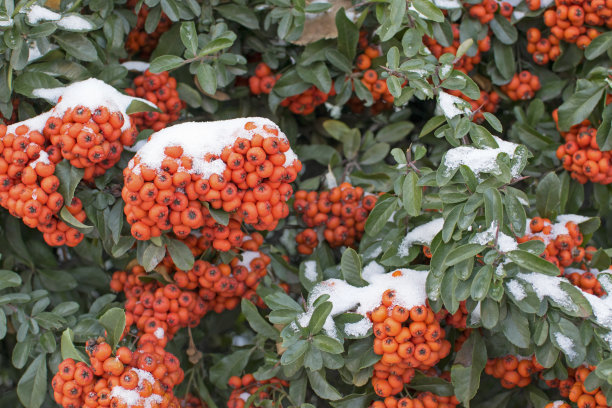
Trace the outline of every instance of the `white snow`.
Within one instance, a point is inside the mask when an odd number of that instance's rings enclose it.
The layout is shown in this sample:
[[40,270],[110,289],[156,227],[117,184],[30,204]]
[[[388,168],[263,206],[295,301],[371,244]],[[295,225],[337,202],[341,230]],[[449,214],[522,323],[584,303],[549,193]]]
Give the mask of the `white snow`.
[[251,263],[253,260],[261,257],[261,253],[257,251],[245,251],[241,253],[243,259],[238,261],[238,265],[239,265],[246,267],[250,272],[251,270]]
[[135,71],[142,72],[146,71],[150,66],[150,62],[138,61],[127,61],[120,64],[123,66],[127,69],[131,71]]
[[32,5],[26,15],[27,20],[31,24],[35,24],[39,23],[43,21],[55,21],[61,18],[60,14],[46,8],[42,7],[38,5]]
[[547,297],[570,310],[578,311],[577,305],[573,303],[567,294],[560,286],[561,282],[570,282],[566,279],[533,272],[531,273],[519,273],[515,277],[529,283],[539,299],[542,300]]
[[559,346],[562,350],[569,358],[573,358],[576,356],[576,352],[574,349],[574,342],[568,337],[557,331],[554,335],[557,342]]
[[239,397],[240,398],[244,401],[246,402],[251,395],[250,393],[244,392],[240,394]]
[[497,221],[494,221],[487,230],[479,233],[470,239],[470,243],[476,243],[480,245],[486,245],[490,242],[495,240],[497,235],[497,246],[500,251],[506,253],[518,249],[518,245],[515,239],[507,235],[502,232],[497,230]]
[[[220,159],[209,161],[205,160],[206,154],[220,155],[225,147],[232,146],[237,138],[244,138],[250,140],[255,134],[261,133],[264,125],[278,130],[278,138],[287,139],[275,123],[266,118],[250,117],[227,120],[207,122],[188,122],[168,127],[151,135],[149,141],[135,154],[141,161],[139,165],[145,165],[152,169],[160,169],[162,161],[166,158],[165,148],[171,146],[179,146],[183,148],[183,155],[192,158],[192,169],[186,172],[200,174],[205,178],[209,178],[212,174],[220,174],[226,169],[226,164]],[[285,168],[289,166],[298,158],[290,148],[285,154],[286,159],[284,164]],[[244,127],[247,122],[254,122],[256,126],[253,130],[245,130]],[[132,159],[130,163],[137,175],[140,171],[139,167],[134,167]]]
[[369,319],[364,317],[364,318],[357,322],[353,323],[349,323],[345,324],[344,329],[345,334],[351,336],[363,336],[372,327],[372,323]]
[[153,333],[156,338],[161,340],[162,339],[164,338],[165,333],[163,328],[162,327],[158,327]]
[[452,9],[461,8],[461,3],[457,0],[434,0],[434,4],[439,8],[444,9]]
[[[442,91],[439,93],[438,104],[439,107],[445,116],[450,119],[458,115],[463,114],[468,114],[471,110],[467,108],[466,101],[460,98]],[[457,107],[461,106],[462,108]]]
[[46,123],[48,119],[51,115],[52,111],[48,111],[37,116],[20,122],[17,122],[8,126],[7,127],[7,133],[14,133],[18,126],[24,125],[28,127],[29,131],[37,131],[42,132]]
[[8,27],[13,25],[14,20],[9,16],[7,20],[0,20],[0,27]]
[[407,256],[410,248],[414,243],[417,243],[425,245],[429,245],[435,236],[442,230],[444,223],[444,218],[438,218],[417,227],[408,232],[402,241],[398,249],[398,255],[402,256]]
[[[152,408],[153,403],[160,404],[163,400],[163,396],[156,394],[152,394],[148,397],[145,398],[141,397],[137,389],[128,390],[120,386],[114,386],[111,391],[111,399],[115,398],[124,403],[129,407],[141,406],[145,408]],[[137,375],[139,379],[139,386],[143,384],[147,380],[151,385],[154,385],[156,380],[151,373],[137,368],[131,368]]]
[[478,324],[481,320],[481,302],[479,301],[472,312],[470,316],[470,325],[474,325]]
[[317,267],[316,261],[312,260],[304,262],[305,269],[304,270],[304,275],[307,280],[311,282],[316,282],[317,278],[318,278]]
[[521,301],[522,300],[527,296],[525,291],[523,287],[518,281],[513,279],[506,282],[506,287],[507,289],[513,296],[517,301]]
[[86,19],[80,16],[76,15],[68,15],[61,18],[57,23],[58,26],[64,29],[72,31],[79,31],[92,30],[94,27],[92,23]]
[[[305,327],[309,324],[314,309],[313,304],[321,296],[326,294],[330,296],[329,300],[333,306],[331,312],[327,318],[323,328],[329,336],[336,337],[337,333],[333,317],[345,312],[352,311],[364,315],[373,310],[381,304],[382,296],[386,290],[391,289],[395,291],[394,305],[398,305],[408,309],[416,306],[425,304],[427,298],[425,283],[428,272],[408,269],[400,269],[393,272],[382,274],[373,274],[363,278],[370,284],[363,287],[355,287],[340,279],[331,279],[321,282],[315,286],[309,295],[306,312],[298,316],[298,322],[300,326]],[[365,335],[371,326],[371,322],[366,318],[367,322],[360,321],[349,326],[349,330],[354,336]]]
[[371,280],[375,275],[385,274],[385,270],[383,266],[374,261],[372,261],[363,268],[362,273],[362,278],[367,281]]
[[83,106],[88,108],[92,111],[101,106],[107,107],[110,112],[121,112],[125,119],[122,131],[129,129],[131,124],[126,111],[132,101],[137,100],[156,108],[156,105],[144,99],[132,97],[121,93],[113,87],[100,80],[93,78],[74,83],[65,87],[51,88],[41,88],[33,90],[33,95],[45,99],[57,104],[50,113],[54,116],[62,116],[69,109],[78,106]]
[[39,157],[35,160],[29,163],[28,166],[29,166],[35,169],[38,163],[47,164],[51,164],[51,162],[49,159],[48,153],[46,151],[42,150],[39,153]]
[[[486,147],[482,149],[469,146],[461,146],[448,150],[444,158],[444,163],[448,169],[446,174],[449,174],[460,166],[465,165],[471,169],[478,178],[481,173],[488,173],[499,174],[500,170],[496,160],[500,153],[506,153],[512,159],[518,145],[510,142],[505,141],[499,138],[494,136],[494,138],[499,147],[495,148]],[[517,167],[510,170],[513,177],[519,176]]]

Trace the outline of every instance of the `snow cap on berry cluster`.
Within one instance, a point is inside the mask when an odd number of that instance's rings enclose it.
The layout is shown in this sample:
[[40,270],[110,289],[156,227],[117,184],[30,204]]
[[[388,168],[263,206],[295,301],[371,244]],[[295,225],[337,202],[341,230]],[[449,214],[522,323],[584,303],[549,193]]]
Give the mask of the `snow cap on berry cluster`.
[[[239,138],[250,140],[257,134],[265,135],[264,126],[278,130],[278,137],[284,140],[288,139],[275,123],[268,119],[259,117],[247,117],[227,120],[204,122],[187,122],[168,127],[153,134],[147,142],[137,152],[136,157],[140,158],[140,163],[136,166],[134,160],[130,161],[129,167],[137,174],[141,173],[139,165],[145,165],[150,169],[161,169],[162,161],[166,158],[165,147],[180,146],[183,150],[183,155],[192,159],[192,169],[186,172],[199,174],[206,179],[215,174],[222,174],[227,165],[221,159],[207,160],[206,155],[220,156],[224,148],[233,146],[234,142]],[[288,167],[298,158],[290,148],[285,154],[286,160],[283,166]],[[245,129],[245,125],[251,121],[255,126],[249,130]]]

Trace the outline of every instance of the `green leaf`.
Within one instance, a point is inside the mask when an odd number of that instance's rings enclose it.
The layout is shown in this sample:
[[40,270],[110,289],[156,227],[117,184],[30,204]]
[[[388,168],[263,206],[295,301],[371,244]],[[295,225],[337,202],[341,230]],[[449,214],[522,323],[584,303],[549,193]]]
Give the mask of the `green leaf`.
[[537,272],[552,276],[558,276],[559,270],[557,266],[534,254],[523,250],[515,250],[507,253],[508,258],[522,268],[529,272]]
[[326,371],[313,371],[307,370],[307,375],[312,389],[316,395],[325,400],[329,400],[334,401],[339,399],[343,396],[333,386],[328,383],[325,377],[324,372]]
[[551,219],[556,218],[560,203],[560,192],[561,184],[559,179],[554,172],[549,172],[538,184],[536,190],[536,207],[540,216]]
[[491,187],[486,189],[483,195],[485,207],[485,214],[486,224],[490,226],[495,222],[499,228],[503,223],[503,207],[502,202],[501,195],[497,189]]
[[84,173],[84,169],[80,169],[72,166],[67,160],[63,160],[55,166],[55,174],[61,182],[58,190],[64,198],[64,203],[71,203],[74,196],[75,189],[82,179]]
[[366,220],[365,229],[368,234],[372,236],[376,236],[380,233],[391,216],[396,209],[398,204],[397,198],[392,196],[387,195],[380,198],[377,202],[375,207]]
[[414,123],[407,121],[399,121],[388,125],[379,130],[376,136],[376,140],[380,142],[393,143],[398,142],[405,138],[415,127]]
[[313,85],[320,90],[326,93],[331,89],[332,81],[331,76],[327,67],[323,62],[319,61],[315,62],[308,66],[304,66],[298,65],[296,69],[301,78],[305,81]]
[[184,271],[188,271],[193,268],[194,262],[194,258],[193,254],[188,246],[182,241],[168,238],[164,235],[163,241],[167,248],[168,252],[170,255],[177,268]]
[[209,211],[213,219],[218,223],[222,225],[227,226],[229,222],[229,213],[221,209],[216,209],[211,207],[210,206]]
[[334,305],[330,302],[326,301],[316,307],[311,316],[308,326],[309,331],[311,335],[319,333],[323,327]]
[[313,345],[318,349],[325,352],[333,354],[341,354],[344,350],[342,343],[335,339],[325,335],[317,335],[313,337]]
[[297,342],[288,347],[282,355],[281,360],[281,365],[289,365],[295,362],[304,355],[308,348],[309,344],[306,340],[298,340]]
[[351,248],[347,248],[342,254],[341,263],[341,269],[342,275],[345,281],[351,285],[359,287],[365,286],[367,283],[361,278],[362,263],[361,259],[359,255],[355,250]]
[[473,243],[469,243],[457,247],[450,251],[447,256],[445,262],[446,266],[452,266],[457,264],[480,253],[480,252],[487,247],[483,245]]
[[337,45],[338,50],[347,57],[348,60],[352,61],[355,57],[357,45],[359,37],[359,29],[346,15],[344,8],[341,8],[336,14],[335,20],[338,32]]
[[605,151],[612,150],[612,104],[608,104],[605,108],[602,114],[602,122],[597,130],[596,140],[599,147],[601,151]]
[[389,144],[385,143],[376,143],[362,154],[359,162],[363,165],[371,165],[382,162],[387,156],[389,152],[390,148]]
[[81,361],[85,363],[89,363],[87,357],[77,350],[73,343],[73,333],[71,329],[67,327],[62,334],[61,339],[61,353],[62,359],[72,358],[76,361]]
[[512,45],[516,42],[518,37],[518,33],[515,27],[504,17],[499,13],[495,15],[495,17],[489,24],[489,26],[499,41],[503,43],[503,44]]
[[585,50],[585,56],[587,60],[592,60],[598,57],[611,49],[612,49],[612,32],[608,31],[608,32],[601,33],[595,38],[590,43]]
[[245,316],[251,327],[258,333],[268,338],[273,339],[277,339],[279,336],[279,332],[266,321],[259,313],[257,308],[252,302],[245,298],[243,298],[241,302],[241,306],[242,312]]
[[459,351],[458,351],[451,369],[451,380],[454,387],[456,397],[467,408],[470,406],[470,401],[476,394],[480,385],[480,377],[487,361],[487,352],[485,344],[481,336],[475,329]]
[[504,334],[511,343],[520,348],[525,348],[529,347],[530,341],[529,324],[526,316],[513,306],[512,306],[508,308],[508,312],[505,319],[502,324]]
[[428,120],[423,127],[419,135],[419,138],[423,137],[432,132],[442,125],[442,124],[446,122],[446,117],[443,115],[438,115],[440,116],[435,116]]
[[17,394],[22,404],[27,408],[37,408],[41,406],[47,395],[47,370],[46,357],[45,353],[41,353],[32,362],[21,377],[17,385]]
[[423,374],[418,370],[410,383],[410,388],[415,390],[424,392],[428,391],[433,393],[439,396],[450,396],[454,395],[454,391],[453,387],[451,383],[441,378],[437,377],[433,377],[427,376]]
[[0,270],[0,290],[10,287],[16,287],[21,285],[22,281],[21,276],[16,273],[12,271],[6,270]]
[[215,53],[232,46],[236,37],[232,38],[221,37],[211,41],[208,43],[199,51],[198,56],[200,57]]
[[249,361],[250,357],[254,350],[253,348],[249,349],[242,349],[226,355],[210,368],[209,378],[213,384],[222,389],[226,387],[229,377],[236,373],[240,373],[245,368]]
[[490,265],[484,265],[476,274],[472,282],[471,291],[471,296],[473,300],[479,301],[483,300],[486,296],[489,290],[493,273],[493,267]]
[[80,60],[91,62],[91,61],[95,61],[99,58],[95,47],[93,44],[84,34],[75,32],[71,33],[64,32],[59,35],[52,36],[55,40],[67,53]]
[[198,38],[196,29],[194,21],[186,21],[181,23],[180,30],[180,37],[182,42],[186,49],[190,51],[194,56],[197,52],[198,46]]
[[182,65],[186,61],[182,58],[177,56],[171,55],[164,55],[156,58],[150,63],[149,71],[153,73],[159,73],[177,68]]
[[418,185],[419,178],[416,173],[411,171],[405,177],[402,187],[402,203],[409,215],[415,217],[421,214],[422,196],[422,187]]
[[125,312],[123,309],[114,307],[110,309],[103,314],[99,319],[100,324],[105,328],[106,332],[106,337],[109,344],[114,349],[118,343],[122,336],[125,328],[126,322]]
[[352,69],[352,64],[344,54],[340,53],[337,49],[330,48],[325,51],[325,57],[333,66],[337,68],[341,71],[350,74]]
[[214,6],[214,11],[218,12],[226,19],[237,22],[247,28],[254,30],[259,29],[259,22],[253,8],[243,5],[232,3],[228,3],[224,4],[219,4]]
[[416,10],[422,14],[428,19],[439,23],[444,22],[444,16],[442,12],[430,1],[426,0],[413,0],[412,4]]
[[126,113],[130,115],[135,113],[146,112],[155,112],[162,113],[162,111],[156,106],[149,103],[145,103],[145,102],[140,100],[134,99],[130,103],[126,111]]
[[158,246],[149,241],[138,241],[138,263],[144,267],[147,272],[152,271],[162,260],[166,254],[166,250],[165,246]]
[[558,123],[560,131],[568,131],[571,126],[581,122],[589,116],[600,100],[604,91],[603,85],[594,85],[587,88],[579,90],[571,95],[570,98],[561,105],[558,110]]
[[214,69],[211,65],[205,63],[201,63],[198,67],[196,73],[197,79],[199,84],[203,91],[210,95],[214,95],[217,89],[217,78],[216,73]]
[[94,226],[86,225],[81,222],[70,213],[68,209],[64,205],[60,212],[61,219],[71,226],[79,229],[85,233],[92,231],[94,228]]

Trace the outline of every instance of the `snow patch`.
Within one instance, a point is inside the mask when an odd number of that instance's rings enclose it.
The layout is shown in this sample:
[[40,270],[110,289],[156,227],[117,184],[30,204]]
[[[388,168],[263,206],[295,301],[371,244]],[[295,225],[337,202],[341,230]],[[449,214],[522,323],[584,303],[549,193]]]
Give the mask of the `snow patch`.
[[577,354],[574,348],[574,342],[568,337],[557,331],[554,335],[557,343],[562,350],[570,359],[575,358]]
[[[136,155],[140,160],[140,164],[152,169],[160,169],[162,161],[166,158],[165,148],[171,146],[182,146],[184,156],[192,158],[192,170],[184,170],[192,174],[200,174],[204,178],[208,178],[214,174],[222,174],[227,165],[220,159],[209,160],[204,156],[211,155],[220,156],[225,147],[232,146],[237,138],[244,138],[249,140],[265,126],[278,130],[278,138],[287,139],[275,123],[266,118],[254,117],[207,122],[188,122],[168,127],[153,134],[145,145],[139,149]],[[285,167],[289,167],[298,158],[290,148],[285,154]],[[247,122],[253,122],[256,127],[251,130],[245,130],[244,127]],[[135,167],[133,158],[129,163],[137,175],[140,171],[140,167]]]
[[398,249],[398,255],[403,257],[408,255],[408,252],[411,246],[415,243],[426,245],[429,245],[435,236],[442,230],[444,223],[444,218],[438,218],[417,227],[408,232],[402,241]]
[[[465,106],[466,102],[460,98],[442,91],[439,93],[438,104],[439,107],[445,116],[450,119],[458,115],[467,114],[471,111]],[[463,107],[458,109],[457,105]]]
[[518,281],[514,280],[511,280],[506,283],[506,287],[507,289],[513,296],[517,301],[521,301],[522,300],[527,296],[525,291],[523,287]]
[[[425,283],[428,272],[408,269],[400,269],[390,273],[373,274],[363,278],[370,284],[363,287],[355,287],[340,279],[331,279],[321,282],[314,287],[308,298],[306,312],[298,316],[298,322],[301,327],[307,327],[314,310],[314,303],[321,295],[330,295],[329,301],[334,305],[324,324],[323,329],[329,336],[336,337],[337,332],[333,317],[346,312],[352,311],[366,316],[367,312],[371,311],[380,305],[383,293],[389,289],[395,290],[394,304],[409,309],[416,306],[425,304],[427,298]],[[348,330],[355,336],[365,335],[372,325],[368,318],[366,322],[362,321],[349,325]]]
[[145,72],[150,66],[150,63],[142,61],[126,61],[121,64],[122,66],[131,71]]
[[42,7],[38,5],[32,5],[26,15],[27,20],[31,24],[36,24],[45,21],[56,21],[62,18],[60,14],[46,8]]
[[304,276],[308,281],[312,282],[316,282],[318,278],[317,268],[316,261],[311,260],[309,261],[304,262],[305,269],[304,270]]
[[[461,146],[448,150],[444,158],[444,163],[447,168],[446,174],[449,174],[460,166],[465,165],[469,167],[479,179],[480,173],[486,173],[499,174],[500,172],[496,159],[500,153],[506,153],[512,159],[518,145],[510,142],[505,141],[499,138],[494,136],[494,138],[499,147],[495,148],[486,147],[481,149],[469,146]],[[518,167],[512,167],[511,173],[514,178],[519,175]]]
[[69,15],[61,18],[57,23],[58,26],[64,29],[72,31],[81,31],[92,30],[94,27],[92,23],[86,19],[80,16],[76,15]]
[[[129,407],[141,406],[145,408],[151,408],[155,405],[160,404],[163,400],[163,396],[156,394],[152,394],[148,397],[145,398],[141,397],[139,392],[136,388],[132,390],[128,390],[120,386],[113,387],[110,395],[111,399],[115,398],[121,402],[125,403]],[[146,380],[148,382],[152,385],[155,384],[155,379],[151,373],[137,368],[131,368],[137,375],[139,380],[137,385],[142,386]]]

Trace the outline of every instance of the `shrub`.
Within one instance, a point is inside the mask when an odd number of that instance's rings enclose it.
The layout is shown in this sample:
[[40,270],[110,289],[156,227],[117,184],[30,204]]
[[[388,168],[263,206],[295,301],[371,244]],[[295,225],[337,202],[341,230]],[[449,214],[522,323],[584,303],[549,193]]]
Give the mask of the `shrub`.
[[602,0],[502,2],[489,1],[393,0],[379,2],[135,0],[35,1],[1,2],[0,131],[0,207],[0,277],[1,401],[5,406],[44,407],[337,407],[612,407],[612,344],[610,184],[612,177],[612,3]]

